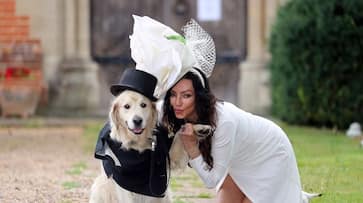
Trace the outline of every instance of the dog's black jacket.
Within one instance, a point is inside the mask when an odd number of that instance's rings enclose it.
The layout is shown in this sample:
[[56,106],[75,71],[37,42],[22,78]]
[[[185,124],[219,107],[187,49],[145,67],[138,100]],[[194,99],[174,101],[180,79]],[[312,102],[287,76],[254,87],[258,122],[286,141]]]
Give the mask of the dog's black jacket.
[[[109,178],[111,177],[123,188],[129,191],[145,195],[156,197],[164,197],[168,184],[168,164],[169,158],[168,153],[172,143],[172,138],[168,138],[167,130],[159,126],[154,129],[154,134],[157,138],[157,143],[154,151],[150,150],[146,150],[141,153],[135,150],[125,150],[120,148],[122,144],[114,141],[110,137],[110,124],[107,122],[101,130],[96,144],[95,153],[95,158],[102,160],[104,169],[106,174]],[[112,151],[117,157],[121,165],[122,166],[116,166],[114,160],[109,156],[105,154],[105,150],[108,145]]]

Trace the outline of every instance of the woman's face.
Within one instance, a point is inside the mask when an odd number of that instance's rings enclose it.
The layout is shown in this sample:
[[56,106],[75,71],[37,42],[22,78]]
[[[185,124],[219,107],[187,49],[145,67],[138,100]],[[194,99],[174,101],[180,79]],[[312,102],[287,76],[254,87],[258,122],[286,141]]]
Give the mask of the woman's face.
[[182,79],[172,88],[171,93],[170,99],[170,103],[173,108],[176,118],[181,119],[185,119],[191,121],[196,121],[197,119],[197,115],[195,109],[195,91],[191,80],[189,79]]

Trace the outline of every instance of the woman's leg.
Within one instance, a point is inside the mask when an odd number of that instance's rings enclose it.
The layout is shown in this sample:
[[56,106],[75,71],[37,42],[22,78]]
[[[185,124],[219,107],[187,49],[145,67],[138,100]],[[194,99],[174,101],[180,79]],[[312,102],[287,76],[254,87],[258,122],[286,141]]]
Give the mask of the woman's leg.
[[217,194],[217,203],[252,203],[238,187],[233,180],[228,174]]

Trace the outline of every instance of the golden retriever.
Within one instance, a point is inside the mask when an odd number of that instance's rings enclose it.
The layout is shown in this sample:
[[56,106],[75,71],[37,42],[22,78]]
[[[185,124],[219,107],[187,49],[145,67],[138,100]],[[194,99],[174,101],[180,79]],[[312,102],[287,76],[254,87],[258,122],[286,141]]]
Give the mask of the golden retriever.
[[[157,122],[157,110],[154,102],[136,91],[126,90],[122,92],[113,100],[109,114],[110,128],[110,138],[118,143],[122,143],[121,147],[125,150],[133,149],[141,153],[148,149],[152,149],[153,130]],[[167,203],[171,202],[171,195],[167,188],[165,197],[161,198],[144,195],[129,191],[119,186],[112,177],[108,177],[102,168],[101,173],[95,180],[91,188],[90,203],[111,203],[115,202],[136,203],[140,202],[147,203]],[[176,170],[181,171],[186,167],[189,159],[187,154],[184,149],[178,131],[175,136],[169,152],[170,158],[170,168],[174,171]],[[211,133],[211,127],[207,125],[199,125],[197,124],[192,126],[199,140],[203,139]],[[116,156],[108,146],[104,152],[114,160],[116,166],[122,166]]]
[[[155,105],[151,100],[139,93],[130,90],[126,90],[121,93],[113,100],[109,114],[110,128],[111,128],[110,137],[113,140],[122,143],[122,147],[126,150],[133,149],[142,152],[145,150],[152,148],[152,140],[153,130],[156,125],[157,119],[157,111]],[[167,191],[164,198],[153,197],[135,193],[124,189],[117,184],[112,177],[108,177],[102,168],[101,173],[95,180],[91,188],[91,193],[89,202],[96,203],[111,203],[115,202],[136,203],[141,202],[146,203],[167,203],[171,202],[170,196]],[[120,165],[117,158],[109,148],[106,150],[106,154],[110,156],[114,160],[116,165]]]

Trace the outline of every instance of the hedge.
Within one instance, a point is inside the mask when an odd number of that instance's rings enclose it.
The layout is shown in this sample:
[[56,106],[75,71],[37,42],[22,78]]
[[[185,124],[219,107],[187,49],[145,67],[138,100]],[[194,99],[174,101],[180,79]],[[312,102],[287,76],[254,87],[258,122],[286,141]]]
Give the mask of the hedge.
[[346,129],[352,121],[363,123],[363,0],[291,0],[279,9],[269,40],[269,49],[272,57],[269,66],[271,71],[272,111],[273,115],[291,124],[296,124],[331,127]]

